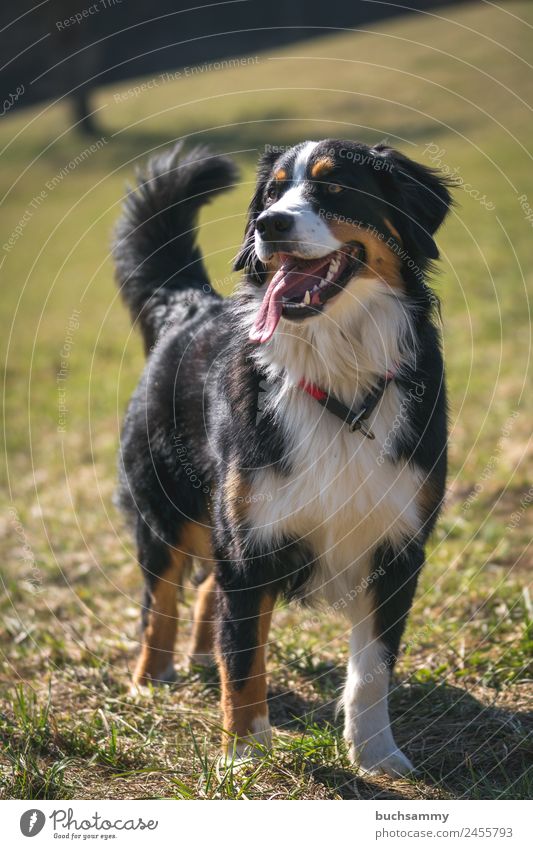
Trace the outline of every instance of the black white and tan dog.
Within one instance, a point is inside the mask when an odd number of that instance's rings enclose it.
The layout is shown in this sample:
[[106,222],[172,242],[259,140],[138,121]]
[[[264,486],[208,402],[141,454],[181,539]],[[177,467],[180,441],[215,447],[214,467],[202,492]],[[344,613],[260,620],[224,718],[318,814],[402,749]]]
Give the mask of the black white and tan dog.
[[391,675],[423,562],[425,545],[442,505],[446,472],[447,413],[441,343],[435,314],[439,304],[426,279],[438,252],[433,236],[449,209],[450,195],[444,178],[390,148],[332,139],[266,152],[261,159],[242,246],[234,265],[244,276],[234,296],[225,299],[213,291],[196,241],[198,209],[237,180],[232,161],[198,147],[185,155],[180,148],[151,159],[135,190],[128,195],[118,229],[115,253],[120,291],[143,335],[148,362],[125,416],[120,455],[119,503],[133,524],[145,585],[142,648],[134,675],[134,687],[172,679],[177,619],[176,597],[194,560],[204,565],[196,606],[191,657],[198,664],[215,654],[220,670],[225,747],[243,757],[270,743],[265,660],[272,611],[280,597],[325,605],[344,614],[351,630],[347,676],[343,699],[346,739],[354,762],[361,770],[398,776],[412,768],[392,737],[387,702]]

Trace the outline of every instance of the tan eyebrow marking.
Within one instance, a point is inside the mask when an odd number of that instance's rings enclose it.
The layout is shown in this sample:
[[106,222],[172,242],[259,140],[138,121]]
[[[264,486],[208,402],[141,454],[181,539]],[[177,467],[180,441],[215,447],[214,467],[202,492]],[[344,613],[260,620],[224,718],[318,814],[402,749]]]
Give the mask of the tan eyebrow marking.
[[280,180],[278,181],[285,180],[287,177],[287,173],[285,169],[281,168],[275,173],[274,178],[276,180]]
[[334,168],[334,164],[333,160],[329,157],[322,157],[313,164],[311,171],[311,175],[315,178],[324,176],[328,172]]
[[384,222],[390,231],[397,240],[401,243],[402,243],[402,241],[400,235],[396,229],[394,228],[389,219],[385,218],[384,217]]

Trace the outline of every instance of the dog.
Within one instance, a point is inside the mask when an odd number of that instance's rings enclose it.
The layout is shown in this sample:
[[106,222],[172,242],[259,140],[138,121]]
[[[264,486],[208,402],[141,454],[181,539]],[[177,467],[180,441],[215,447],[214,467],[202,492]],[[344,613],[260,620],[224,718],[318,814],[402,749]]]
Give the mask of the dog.
[[181,146],[152,159],[125,201],[114,250],[120,292],[142,334],[148,361],[124,419],[119,460],[118,500],[134,531],[145,584],[141,651],[133,677],[133,687],[173,680],[178,591],[194,564],[201,564],[191,651],[191,662],[205,665],[215,654],[220,673],[225,751],[241,759],[272,745],[267,705],[266,648],[274,605],[281,596],[312,604],[320,601],[350,624],[349,659],[343,696],[344,734],[353,763],[364,773],[401,776],[413,767],[392,736],[388,708],[388,688],[424,558],[424,548],[442,506],[446,480],[447,407],[437,299],[428,282],[438,251],[434,238],[452,203],[447,179],[387,146],[328,139],[304,142],[289,149],[268,149],[261,158],[242,245],[233,266],[243,277],[235,295],[223,299],[211,286],[196,239],[199,208],[237,182],[237,170],[230,159],[198,147],[185,154]]

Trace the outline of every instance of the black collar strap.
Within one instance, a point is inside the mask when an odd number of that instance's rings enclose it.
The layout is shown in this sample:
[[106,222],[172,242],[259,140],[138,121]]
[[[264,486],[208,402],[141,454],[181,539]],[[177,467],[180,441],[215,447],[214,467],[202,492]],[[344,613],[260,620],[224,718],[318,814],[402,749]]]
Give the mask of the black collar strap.
[[394,378],[394,373],[388,371],[385,376],[380,378],[377,386],[365,395],[362,402],[358,408],[354,409],[346,406],[338,399],[322,390],[317,386],[302,379],[298,385],[330,412],[347,424],[351,432],[360,431],[366,438],[375,439],[374,434],[365,424],[381,399],[388,385]]

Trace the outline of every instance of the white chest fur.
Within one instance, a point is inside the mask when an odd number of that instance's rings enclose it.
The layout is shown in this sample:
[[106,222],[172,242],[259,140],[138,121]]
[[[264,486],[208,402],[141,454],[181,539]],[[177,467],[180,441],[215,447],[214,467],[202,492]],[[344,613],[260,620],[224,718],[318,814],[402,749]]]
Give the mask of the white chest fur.
[[394,464],[390,462],[386,441],[391,436],[401,402],[397,388],[391,383],[369,423],[376,439],[367,439],[360,432],[352,433],[344,424],[298,388],[287,389],[278,403],[278,414],[286,435],[291,473],[285,477],[270,467],[255,475],[249,515],[254,537],[269,546],[277,545],[289,536],[303,539],[319,560],[314,584],[329,601],[343,593],[339,582],[351,585],[356,577],[366,575],[371,554],[380,543],[388,541],[395,545],[416,534],[420,526],[416,499],[420,484],[420,475],[406,463]]
[[[286,363],[284,380],[271,385],[266,402],[275,412],[276,420],[282,430],[291,472],[286,476],[269,467],[255,473],[248,515],[254,539],[269,547],[278,545],[288,538],[302,538],[318,560],[309,592],[318,593],[332,603],[350,590],[359,579],[367,575],[372,553],[381,542],[399,546],[419,531],[420,523],[417,501],[422,475],[406,462],[392,463],[390,450],[396,435],[407,426],[406,402],[395,382],[390,383],[369,421],[375,440],[367,439],[359,432],[352,433],[347,426],[297,386],[300,377],[312,375],[311,379],[324,386],[352,405],[354,373],[348,375],[348,362],[335,387],[331,373],[320,375],[320,362],[331,362],[332,352],[346,349],[343,339],[348,330],[339,324],[334,327],[340,338],[332,339],[332,321],[320,328],[321,319],[314,323],[306,323],[315,334],[310,346],[308,338],[293,333],[280,336],[277,344],[260,353],[263,367],[278,372],[280,359]],[[394,304],[388,299],[377,314],[387,319],[387,326],[381,326],[372,318],[371,328],[365,335],[365,353],[381,346],[382,373],[402,355],[403,321],[408,322],[401,303]],[[353,354],[361,363],[365,358],[357,341],[352,347]],[[358,370],[362,396],[368,375]],[[368,300],[365,305],[364,318],[371,317]],[[326,356],[321,355],[320,345],[326,345]],[[417,402],[414,393],[407,404]],[[380,337],[376,344],[372,330]]]

